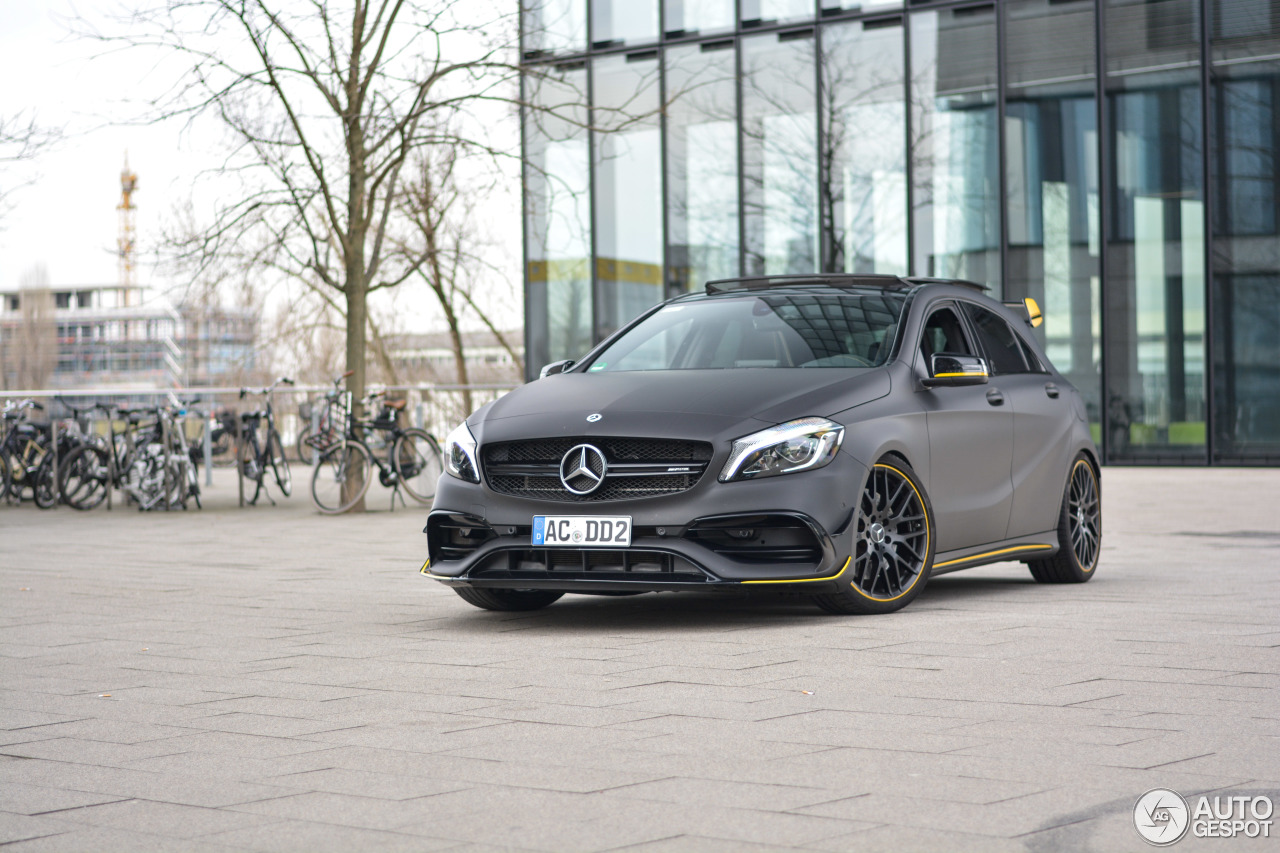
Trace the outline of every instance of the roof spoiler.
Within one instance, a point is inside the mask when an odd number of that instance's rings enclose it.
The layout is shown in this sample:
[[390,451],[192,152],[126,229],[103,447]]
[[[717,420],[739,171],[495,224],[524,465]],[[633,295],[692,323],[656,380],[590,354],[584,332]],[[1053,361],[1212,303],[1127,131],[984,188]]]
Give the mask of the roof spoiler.
[[1029,324],[1033,328],[1038,328],[1043,322],[1044,318],[1041,310],[1035,299],[1028,297],[1020,301],[1002,303]]

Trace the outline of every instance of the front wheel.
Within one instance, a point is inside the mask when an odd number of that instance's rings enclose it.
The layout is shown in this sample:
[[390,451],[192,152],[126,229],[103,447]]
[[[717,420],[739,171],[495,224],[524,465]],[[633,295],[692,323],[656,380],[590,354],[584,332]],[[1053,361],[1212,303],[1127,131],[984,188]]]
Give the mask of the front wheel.
[[291,474],[283,443],[278,433],[274,429],[269,433],[268,444],[268,451],[270,464],[272,468],[275,480],[283,495],[287,497],[291,495]]
[[424,430],[417,428],[407,429],[397,440],[392,453],[393,463],[401,484],[407,493],[420,504],[429,504],[433,500],[438,480],[442,472],[442,460],[440,448],[433,437]]
[[917,475],[904,461],[891,456],[874,465],[868,476],[859,505],[853,552],[849,563],[839,578],[838,592],[816,596],[816,603],[829,612],[840,614],[883,614],[902,609],[916,597],[926,584],[933,560],[935,536],[931,505]]
[[53,453],[48,453],[35,472],[33,489],[35,504],[42,509],[48,509],[54,507],[57,502],[57,472],[54,465]]
[[1100,489],[1097,472],[1083,453],[1076,457],[1065,489],[1057,527],[1059,551],[1049,559],[1026,562],[1032,575],[1039,583],[1081,583],[1090,580],[1096,568],[1100,552],[1101,528],[1101,510]]
[[86,444],[74,450],[63,459],[59,474],[59,490],[65,503],[78,510],[90,510],[101,504],[106,497],[111,477],[108,451],[104,448]]
[[339,514],[352,508],[367,493],[372,477],[372,458],[368,449],[353,440],[330,447],[318,457],[314,466],[311,487],[313,500],[320,512],[327,514]]
[[545,608],[563,596],[562,592],[546,590],[494,589],[482,589],[466,587],[453,587],[454,591],[465,601],[479,608],[494,611],[511,612],[530,611]]

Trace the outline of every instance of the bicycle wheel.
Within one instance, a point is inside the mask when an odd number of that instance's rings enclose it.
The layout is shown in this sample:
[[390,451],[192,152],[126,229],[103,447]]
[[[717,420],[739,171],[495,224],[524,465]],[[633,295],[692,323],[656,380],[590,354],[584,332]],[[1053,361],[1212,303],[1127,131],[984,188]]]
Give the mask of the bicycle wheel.
[[253,483],[254,487],[252,496],[249,500],[249,504],[255,504],[262,490],[264,477],[263,462],[256,451],[255,442],[247,435],[237,449],[237,463],[245,480]]
[[53,454],[49,453],[41,462],[34,475],[33,484],[34,499],[37,506],[42,509],[48,509],[54,507],[57,502],[57,485],[56,470],[53,464]]
[[307,423],[299,432],[295,444],[296,460],[303,464],[308,465],[312,463],[315,450],[306,442],[311,434],[311,426]]
[[0,503],[7,503],[11,482],[10,458],[8,453],[0,453]]
[[429,504],[433,500],[438,479],[442,472],[442,460],[440,448],[432,436],[423,429],[412,428],[405,431],[397,440],[392,453],[392,463],[406,492],[420,504]]
[[84,445],[70,452],[63,462],[59,474],[59,488],[63,501],[77,510],[90,510],[102,503],[106,496],[110,478],[109,453],[103,448],[92,445]]
[[344,444],[338,444],[322,453],[315,465],[311,485],[312,497],[318,509],[324,514],[338,514],[346,511],[356,504],[368,490],[372,477],[372,456],[367,448],[355,441],[348,441]]
[[283,495],[287,497],[291,495],[291,474],[282,439],[274,429],[269,432],[267,451],[275,480]]

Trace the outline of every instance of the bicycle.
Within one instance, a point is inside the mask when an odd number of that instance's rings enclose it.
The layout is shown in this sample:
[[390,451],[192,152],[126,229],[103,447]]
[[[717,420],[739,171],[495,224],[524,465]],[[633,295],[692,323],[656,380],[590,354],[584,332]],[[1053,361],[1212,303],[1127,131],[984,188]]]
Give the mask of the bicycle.
[[[351,408],[351,392],[338,391],[338,386],[349,373],[335,380],[335,390],[326,396],[328,421],[331,425],[345,424],[346,428],[340,435],[335,427],[313,439],[313,446],[323,443],[313,471],[311,489],[313,500],[322,514],[338,514],[348,510],[364,497],[372,481],[372,468],[377,466],[380,484],[392,489],[391,505],[394,509],[395,497],[401,487],[419,504],[429,504],[434,497],[436,483],[442,471],[441,453],[437,440],[422,428],[400,428],[398,418],[405,405],[405,401],[386,401],[384,392],[369,394],[362,403],[369,404],[382,403],[379,414],[376,418],[357,419]],[[370,450],[365,434],[370,430],[389,434],[386,444],[385,461]]]
[[[173,478],[167,464],[165,414],[161,407],[134,410],[116,404],[101,403],[91,407],[107,415],[107,437],[85,443],[70,452],[57,471],[58,492],[65,503],[80,511],[88,511],[101,504],[111,488],[121,490],[143,511],[156,508],[163,501],[166,508],[174,503]],[[118,415],[123,417],[123,427],[117,429]],[[155,421],[144,421],[149,416],[155,416]]]
[[[265,409],[240,414],[243,429],[237,457],[244,478],[255,482],[254,496],[248,503],[255,505],[264,490],[266,467],[271,466],[275,481],[284,497],[290,496],[292,484],[291,473],[282,440],[276,428],[274,416],[273,393],[278,385],[294,385],[293,379],[282,377],[266,388],[253,390],[243,388],[239,390],[241,400],[250,394],[263,395],[266,399]],[[266,439],[260,443],[258,438],[260,426],[265,419],[266,425]],[[274,502],[268,493],[268,500]]]
[[23,490],[30,487],[35,504],[42,509],[48,509],[56,504],[55,474],[53,470],[52,425],[30,422],[27,410],[44,411],[44,406],[31,400],[23,400],[16,403],[7,403],[2,417],[6,428],[0,447],[0,498],[10,503],[21,503]]

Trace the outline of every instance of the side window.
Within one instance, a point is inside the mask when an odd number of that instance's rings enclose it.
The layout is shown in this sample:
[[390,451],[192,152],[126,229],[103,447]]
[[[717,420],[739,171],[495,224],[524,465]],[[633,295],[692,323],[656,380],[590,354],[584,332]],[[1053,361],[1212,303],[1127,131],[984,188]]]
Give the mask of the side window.
[[965,302],[964,309],[972,322],[982,347],[991,363],[992,372],[996,374],[1012,374],[1029,372],[1024,360],[1021,346],[1016,335],[1005,321],[993,312],[971,303]]
[[945,352],[970,355],[975,354],[969,344],[959,317],[951,307],[943,307],[933,311],[927,319],[922,333],[921,346],[925,369],[928,369],[929,359],[934,353]]
[[1025,360],[1030,371],[1034,373],[1047,373],[1049,372],[1036,354],[1034,350],[1020,334],[1017,337],[1019,343]]

